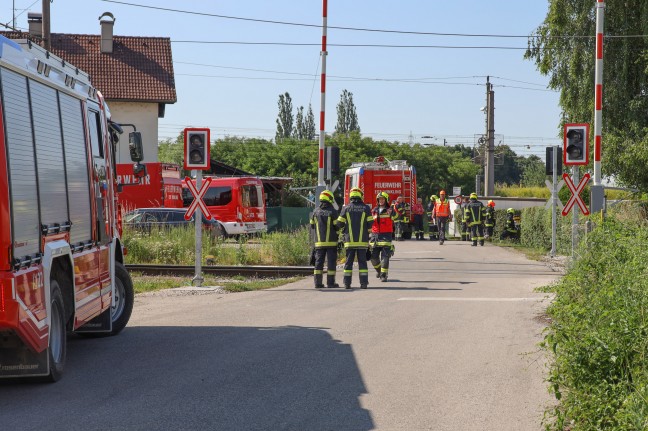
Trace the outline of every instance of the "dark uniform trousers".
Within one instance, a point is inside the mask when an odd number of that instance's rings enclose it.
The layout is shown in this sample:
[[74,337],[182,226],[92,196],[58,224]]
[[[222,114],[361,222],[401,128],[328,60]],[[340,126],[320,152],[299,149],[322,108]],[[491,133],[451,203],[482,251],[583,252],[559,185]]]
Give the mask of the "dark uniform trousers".
[[392,233],[381,233],[379,234],[373,234],[372,241],[375,241],[371,251],[371,262],[378,276],[386,278],[389,270],[389,261],[391,256],[392,248],[391,242],[392,240]]
[[333,287],[335,284],[336,269],[337,261],[337,247],[322,247],[315,249],[315,262],[314,271],[316,283],[317,285],[322,284],[324,263],[326,260],[327,266],[327,286]]
[[343,282],[345,286],[350,286],[352,279],[352,271],[354,258],[357,257],[359,272],[360,285],[364,286],[368,285],[368,276],[367,253],[367,248],[347,247],[346,250],[346,260],[344,268],[344,273]]
[[439,240],[441,241],[445,241],[445,236],[446,228],[448,220],[449,217],[437,217],[436,219],[436,223],[438,228],[439,234]]

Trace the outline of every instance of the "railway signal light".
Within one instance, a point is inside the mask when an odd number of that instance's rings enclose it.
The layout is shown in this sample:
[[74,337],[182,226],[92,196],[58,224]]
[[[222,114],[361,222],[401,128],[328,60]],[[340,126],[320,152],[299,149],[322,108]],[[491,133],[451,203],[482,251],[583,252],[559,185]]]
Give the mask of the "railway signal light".
[[201,128],[186,128],[184,131],[184,168],[187,170],[210,170],[210,130]]
[[569,166],[578,165],[587,165],[589,161],[588,141],[589,133],[589,124],[565,124],[564,129],[563,160],[565,165]]

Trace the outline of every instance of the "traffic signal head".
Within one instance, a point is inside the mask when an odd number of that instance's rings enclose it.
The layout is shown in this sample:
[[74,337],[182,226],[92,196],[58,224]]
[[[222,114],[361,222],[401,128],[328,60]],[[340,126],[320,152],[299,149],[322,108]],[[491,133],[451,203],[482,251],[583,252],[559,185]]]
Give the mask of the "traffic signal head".
[[564,164],[568,166],[575,165],[585,165],[589,162],[588,151],[589,124],[566,124],[564,130],[564,139],[563,152]]
[[187,128],[184,132],[184,168],[188,170],[210,170],[210,155],[209,146],[210,136],[209,129],[201,129]]

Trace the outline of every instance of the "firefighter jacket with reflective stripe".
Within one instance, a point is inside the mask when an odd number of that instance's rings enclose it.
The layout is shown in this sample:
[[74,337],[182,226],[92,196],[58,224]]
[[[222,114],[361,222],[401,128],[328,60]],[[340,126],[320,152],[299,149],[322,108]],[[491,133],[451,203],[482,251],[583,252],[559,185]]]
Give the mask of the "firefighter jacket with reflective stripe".
[[465,209],[464,218],[469,226],[477,225],[482,224],[484,217],[484,206],[482,202],[472,199],[471,199]]
[[382,207],[378,206],[372,209],[373,223],[371,229],[371,233],[393,233],[394,230],[393,225],[392,215],[393,211],[392,208],[386,207]]
[[486,207],[484,211],[484,217],[485,215],[484,224],[487,227],[494,227],[495,225],[495,212],[494,208],[490,207]]
[[315,248],[330,247],[337,247],[338,237],[337,229],[334,223],[338,218],[338,212],[330,202],[322,202],[319,207],[311,214],[310,220],[311,228],[315,230]]
[[506,226],[506,231],[513,233],[517,233],[518,232],[516,224],[514,219],[514,215],[509,213],[508,215],[507,213]]
[[394,202],[392,206],[393,215],[392,217],[394,221],[402,221],[409,222],[407,221],[405,216],[407,208],[407,204],[404,202],[399,203],[395,202]]
[[343,238],[345,247],[350,248],[364,248],[368,247],[369,233],[373,220],[370,208],[360,200],[353,199],[350,204],[343,207],[337,220],[337,224],[343,228]]
[[450,208],[449,201],[445,200],[444,201],[438,200],[435,203],[434,211],[434,215],[437,217],[449,217],[450,215]]

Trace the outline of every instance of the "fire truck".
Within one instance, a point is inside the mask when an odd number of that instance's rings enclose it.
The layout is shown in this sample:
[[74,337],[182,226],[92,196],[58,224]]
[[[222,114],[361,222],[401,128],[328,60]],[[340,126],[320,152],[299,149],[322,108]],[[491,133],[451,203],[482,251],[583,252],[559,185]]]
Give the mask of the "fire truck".
[[133,164],[116,164],[117,181],[121,189],[119,193],[119,202],[124,211],[129,211],[139,208],[150,207],[183,208],[181,169],[179,165],[155,162],[141,164],[146,167],[146,174],[139,179],[133,174]]
[[[101,95],[91,84],[87,74],[27,40],[10,40],[0,35],[0,377],[38,376],[46,381],[57,381],[62,375],[66,360],[66,331],[99,336],[118,334],[126,325],[132,312],[134,296],[132,281],[124,265],[124,255],[117,225],[116,177],[114,167],[115,148],[122,127],[110,121],[110,112]],[[142,173],[142,142],[138,131],[129,134],[131,158],[135,161],[134,172]]]
[[403,238],[410,240],[413,230],[411,207],[417,200],[416,172],[414,167],[410,165],[404,160],[398,160],[390,161],[381,156],[370,162],[362,162],[354,163],[345,172],[344,195],[344,203],[349,204],[349,193],[352,188],[357,187],[363,190],[366,203],[372,206],[376,205],[376,195],[381,192],[387,192],[390,197],[390,203],[396,200],[399,195],[403,197],[407,207],[403,234]]

